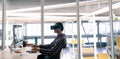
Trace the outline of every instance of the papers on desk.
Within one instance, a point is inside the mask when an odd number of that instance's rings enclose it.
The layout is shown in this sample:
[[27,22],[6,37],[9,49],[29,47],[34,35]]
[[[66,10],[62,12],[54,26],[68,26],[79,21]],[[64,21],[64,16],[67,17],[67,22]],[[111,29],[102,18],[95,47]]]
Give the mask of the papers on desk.
[[22,51],[18,50],[13,51],[16,53],[22,53],[20,52]]
[[21,48],[13,48],[9,47],[11,51],[21,50],[19,49]]
[[21,53],[21,52],[20,48],[10,48],[10,50],[15,52],[16,53]]
[[32,53],[37,53],[35,51],[29,50],[25,52]]

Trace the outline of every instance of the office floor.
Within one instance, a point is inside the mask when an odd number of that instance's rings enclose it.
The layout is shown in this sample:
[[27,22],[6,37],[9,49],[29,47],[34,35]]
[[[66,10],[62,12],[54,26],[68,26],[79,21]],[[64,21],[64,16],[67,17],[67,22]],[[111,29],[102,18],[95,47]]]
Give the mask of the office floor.
[[97,48],[97,53],[107,53],[107,52],[106,48]]
[[[77,54],[67,50],[68,51],[65,51],[63,55],[62,54],[61,59],[77,59]],[[108,59],[107,52],[105,48],[97,48],[97,54],[98,58],[96,59],[102,59],[100,58],[104,57],[102,58],[107,57],[107,59]],[[92,57],[84,57],[84,59],[95,59],[94,56],[90,56]],[[98,57],[98,55],[99,55],[99,56]],[[103,55],[104,55],[104,56],[103,57]]]

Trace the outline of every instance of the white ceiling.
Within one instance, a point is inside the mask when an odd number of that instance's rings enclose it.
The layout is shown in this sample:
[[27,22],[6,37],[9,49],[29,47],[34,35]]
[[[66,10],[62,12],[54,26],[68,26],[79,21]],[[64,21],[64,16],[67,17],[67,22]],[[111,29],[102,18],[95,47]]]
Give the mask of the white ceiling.
[[[40,12],[41,11],[40,4],[40,0],[7,0],[7,21],[10,23],[40,23],[41,19]],[[76,21],[76,5],[75,0],[45,0],[45,12],[44,10],[45,14],[45,22],[56,22],[60,21],[64,22],[68,21],[68,22],[72,21]],[[108,10],[109,12],[108,5],[108,1],[106,0],[101,0],[99,1],[82,1],[78,2],[80,3],[80,17],[81,15],[80,19],[83,20],[88,20],[92,17],[90,16],[93,15],[96,17],[95,19],[100,21],[109,20],[108,15],[109,15]],[[113,0],[113,7],[114,13],[119,19],[120,14],[119,9],[120,11],[120,4],[119,2],[120,0]]]

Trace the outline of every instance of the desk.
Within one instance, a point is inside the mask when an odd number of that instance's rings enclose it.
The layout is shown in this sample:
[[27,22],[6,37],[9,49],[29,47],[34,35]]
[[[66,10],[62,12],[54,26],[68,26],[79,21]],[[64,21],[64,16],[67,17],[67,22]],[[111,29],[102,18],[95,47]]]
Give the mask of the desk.
[[82,48],[82,53],[84,57],[88,56],[86,57],[94,56],[94,48]]
[[21,50],[21,53],[15,53],[14,51],[10,51],[10,50],[11,49],[7,48],[2,51],[0,51],[0,59],[37,59],[37,55],[40,53],[28,53],[27,54],[26,49],[29,49],[27,47],[19,49]]
[[[94,56],[94,48],[82,48],[82,51],[83,57],[89,57]],[[78,53],[78,49],[76,48],[74,48],[74,52],[77,54]]]

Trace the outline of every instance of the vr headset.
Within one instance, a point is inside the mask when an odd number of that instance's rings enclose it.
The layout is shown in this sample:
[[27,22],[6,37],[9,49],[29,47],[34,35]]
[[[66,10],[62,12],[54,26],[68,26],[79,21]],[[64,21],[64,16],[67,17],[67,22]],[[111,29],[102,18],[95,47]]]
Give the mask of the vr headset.
[[51,30],[53,30],[61,27],[58,25],[53,25],[52,27],[51,25]]

